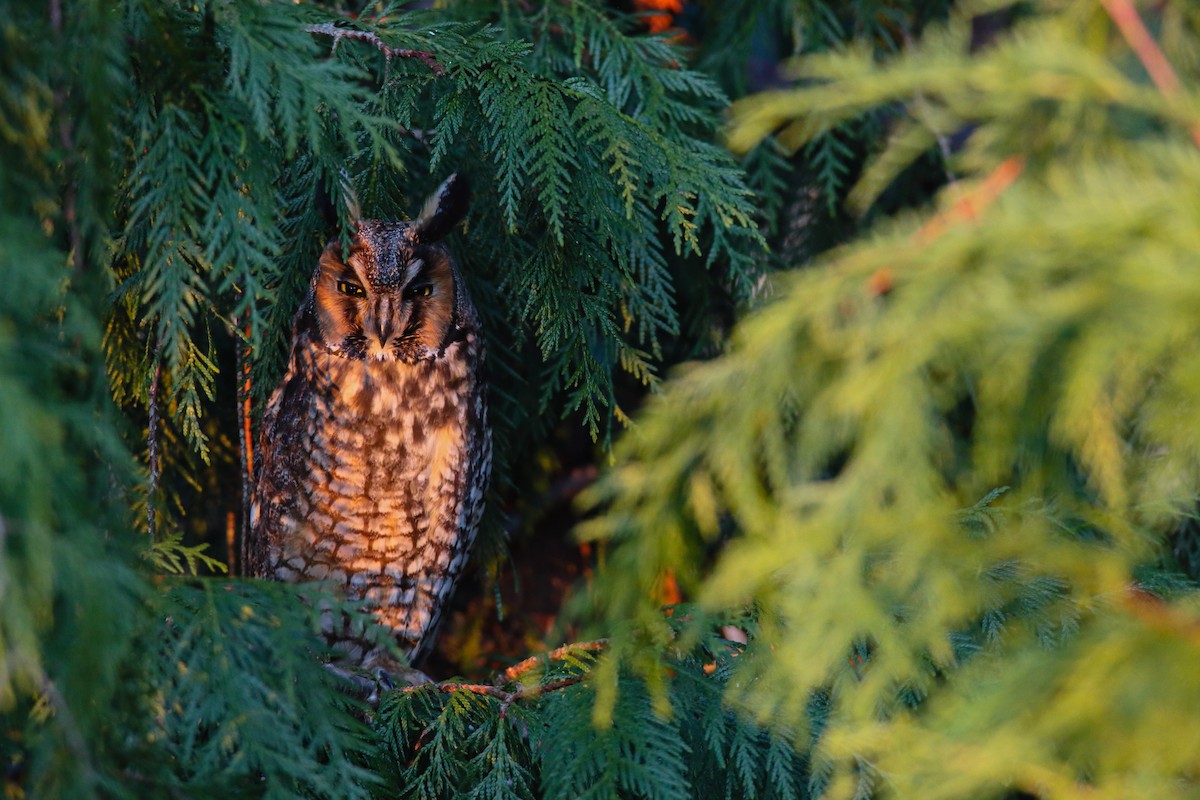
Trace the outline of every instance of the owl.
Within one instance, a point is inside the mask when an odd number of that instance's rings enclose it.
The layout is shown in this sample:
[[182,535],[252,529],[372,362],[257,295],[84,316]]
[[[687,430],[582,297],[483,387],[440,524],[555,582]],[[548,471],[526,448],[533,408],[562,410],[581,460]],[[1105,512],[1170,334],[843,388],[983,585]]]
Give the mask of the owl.
[[[331,581],[392,632],[399,647],[414,662],[427,650],[442,612],[463,568],[480,520],[491,469],[491,440],[482,370],[484,352],[479,319],[457,265],[441,240],[466,212],[468,190],[464,179],[453,175],[431,196],[415,221],[358,220],[346,256],[336,238],[323,251],[295,320],[288,369],[269,401],[261,424],[259,469],[253,494],[247,548],[247,570],[250,575],[291,582]],[[342,621],[327,615],[324,633],[332,645],[369,670],[388,659]]]

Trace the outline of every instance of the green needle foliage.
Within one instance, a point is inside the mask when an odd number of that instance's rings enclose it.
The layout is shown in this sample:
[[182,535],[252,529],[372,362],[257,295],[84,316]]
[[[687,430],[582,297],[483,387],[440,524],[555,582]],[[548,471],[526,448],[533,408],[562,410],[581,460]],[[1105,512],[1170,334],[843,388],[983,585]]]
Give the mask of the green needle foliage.
[[[1016,790],[1041,798],[1194,797],[1198,770],[1197,597],[1165,572],[1168,534],[1192,513],[1197,496],[1200,422],[1196,263],[1200,174],[1197,12],[1174,7],[1151,18],[1184,78],[1172,93],[1157,92],[1101,3],[1023,3],[991,47],[972,47],[970,15],[1006,7],[976,4],[889,59],[863,45],[797,62],[797,85],[735,103],[729,142],[742,151],[772,133],[789,148],[804,148],[822,133],[883,105],[906,111],[850,196],[866,210],[907,166],[954,133],[967,143],[948,165],[956,178],[928,212],[901,214],[802,271],[776,277],[771,302],[739,324],[727,355],[677,374],[617,449],[618,466],[590,496],[602,515],[583,530],[612,548],[594,597],[610,621],[639,620],[615,637],[609,660],[629,660],[652,686],[667,679],[656,653],[687,645],[713,626],[712,615],[752,606],[757,625],[725,696],[767,725],[791,729],[813,761],[811,786],[831,797],[1001,798]],[[653,605],[655,590],[668,570],[700,610],[682,631]],[[615,681],[599,686],[600,715],[617,715],[623,689]],[[811,725],[814,702],[828,708],[824,724]]]
[[[715,267],[711,279],[744,298],[756,270],[752,202],[731,157],[711,140],[725,97],[708,78],[680,67],[678,53],[662,38],[631,36],[629,23],[586,4],[503,18],[508,30],[442,13],[381,9],[375,18],[350,21],[309,5],[214,2],[196,6],[132,5],[125,24],[136,43],[127,56],[138,81],[125,119],[127,171],[117,263],[126,313],[109,337],[112,370],[124,376],[160,363],[185,439],[203,455],[208,447],[203,421],[219,366],[204,325],[249,326],[258,397],[267,395],[281,371],[289,320],[329,232],[315,208],[318,188],[355,191],[367,215],[399,216],[413,211],[425,192],[451,171],[465,172],[478,187],[465,237],[454,244],[481,296],[498,371],[512,371],[520,380],[513,395],[500,394],[502,436],[544,412],[579,412],[594,436],[609,435],[615,414],[614,372],[625,371],[641,382],[654,382],[664,337],[682,333],[669,257],[688,256]],[[138,343],[131,329],[149,331],[151,358]],[[145,403],[144,392],[130,388],[129,400]],[[527,372],[528,356],[540,362],[537,372]]]

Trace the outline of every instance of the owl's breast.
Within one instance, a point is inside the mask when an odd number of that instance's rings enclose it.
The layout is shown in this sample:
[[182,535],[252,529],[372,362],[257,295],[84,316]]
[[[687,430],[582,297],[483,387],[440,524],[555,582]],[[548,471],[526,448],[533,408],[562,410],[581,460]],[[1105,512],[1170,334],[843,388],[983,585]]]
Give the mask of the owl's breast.
[[448,359],[415,364],[352,361],[327,354],[316,355],[309,384],[317,388],[298,411],[306,418],[295,446],[300,453],[295,489],[283,510],[277,560],[288,579],[344,581],[357,594],[378,580],[401,586],[417,582],[420,575],[449,566],[456,550],[466,550],[482,499],[478,454],[486,448],[486,429],[482,424],[482,389],[464,365]]

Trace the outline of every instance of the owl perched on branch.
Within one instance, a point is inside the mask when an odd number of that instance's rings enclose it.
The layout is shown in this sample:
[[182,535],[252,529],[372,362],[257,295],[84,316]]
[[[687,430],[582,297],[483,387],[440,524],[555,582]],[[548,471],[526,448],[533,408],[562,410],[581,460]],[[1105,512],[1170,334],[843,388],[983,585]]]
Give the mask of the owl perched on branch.
[[[465,215],[468,191],[464,179],[452,175],[427,202],[415,221],[359,220],[345,259],[339,241],[331,241],[320,257],[307,296],[295,318],[288,370],[269,400],[261,426],[259,471],[252,502],[246,564],[250,575],[286,581],[332,581],[392,630],[399,647],[414,661],[427,650],[443,609],[463,569],[480,520],[491,467],[491,441],[482,373],[483,345],[478,316],[459,271],[446,247],[438,243]],[[340,620],[328,620],[325,633],[330,642],[369,669],[387,659]]]

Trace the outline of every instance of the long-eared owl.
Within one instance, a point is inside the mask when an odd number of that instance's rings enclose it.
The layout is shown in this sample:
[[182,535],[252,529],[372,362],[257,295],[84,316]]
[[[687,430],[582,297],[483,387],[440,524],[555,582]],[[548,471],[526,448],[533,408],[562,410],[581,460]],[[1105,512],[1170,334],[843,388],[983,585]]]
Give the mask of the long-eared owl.
[[[491,440],[482,373],[483,345],[478,317],[456,263],[440,240],[462,219],[468,201],[465,180],[452,175],[427,202],[416,221],[359,220],[346,253],[336,239],[325,248],[295,320],[288,370],[268,402],[261,427],[259,470],[252,503],[247,553],[248,574],[285,581],[333,581],[392,631],[400,647],[413,661],[423,654],[464,565],[479,523],[491,467]],[[325,634],[334,645],[368,668],[385,658],[340,622],[329,620]]]

